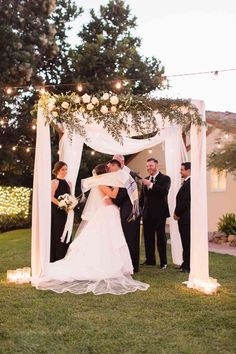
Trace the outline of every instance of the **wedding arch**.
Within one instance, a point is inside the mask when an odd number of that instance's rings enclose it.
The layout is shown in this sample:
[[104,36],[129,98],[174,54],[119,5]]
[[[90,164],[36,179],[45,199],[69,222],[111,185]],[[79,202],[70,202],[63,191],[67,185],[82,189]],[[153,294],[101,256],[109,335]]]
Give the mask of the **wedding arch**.
[[[59,158],[68,164],[68,178],[73,184],[73,193],[80,165],[82,152],[84,144],[99,152],[109,154],[121,154],[126,155],[136,153],[164,142],[165,150],[166,172],[171,178],[171,188],[168,196],[171,215],[173,215],[175,204],[175,198],[181,183],[179,171],[181,163],[187,160],[187,154],[182,137],[182,128],[177,119],[164,119],[158,111],[152,110],[141,101],[137,103],[133,99],[129,99],[129,104],[118,105],[119,100],[118,96],[103,96],[103,104],[101,105],[96,97],[92,98],[85,94],[82,98],[73,94],[69,97],[59,96],[59,105],[54,96],[49,94],[41,97],[38,105],[37,120],[37,131],[34,174],[33,193],[32,228],[32,250],[31,254],[32,284],[37,284],[41,277],[46,276],[49,263],[50,244],[51,200],[51,154],[50,131],[49,123],[60,124],[64,132],[59,144]],[[194,288],[209,294],[213,293],[219,285],[216,280],[209,277],[208,250],[206,171],[206,125],[191,124],[190,134],[192,171],[191,172],[191,270],[188,281],[186,283],[189,288]],[[173,263],[180,265],[182,261],[182,247],[178,230],[177,223],[170,217],[170,226],[171,248]],[[205,118],[204,101],[192,100],[191,105],[198,110],[204,124]],[[145,132],[150,133],[155,128],[158,132],[150,138],[145,139],[131,138]],[[132,119],[132,109],[134,105],[139,113],[135,123]],[[66,228],[71,233],[74,219],[68,218]],[[101,122],[101,114],[108,118]],[[114,129],[115,124],[119,121],[119,128]],[[93,110],[93,114],[88,113]]]

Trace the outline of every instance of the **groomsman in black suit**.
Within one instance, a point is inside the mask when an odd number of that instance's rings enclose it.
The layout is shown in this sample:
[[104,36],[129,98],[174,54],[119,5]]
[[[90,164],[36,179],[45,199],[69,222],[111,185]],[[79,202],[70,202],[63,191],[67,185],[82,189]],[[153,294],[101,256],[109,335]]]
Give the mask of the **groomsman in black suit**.
[[181,238],[182,245],[183,249],[183,262],[180,267],[180,271],[185,272],[190,272],[190,217],[191,201],[190,186],[191,164],[190,162],[186,162],[181,164],[181,171],[180,169],[181,177],[185,179],[176,197],[176,207],[174,213],[174,219],[178,221],[178,226]]
[[[130,254],[133,266],[134,271],[136,274],[139,270],[139,263],[140,241],[140,216],[134,220],[129,220],[129,218],[132,213],[133,207],[131,202],[126,188],[119,188],[119,190],[116,198],[111,201],[120,208],[121,223],[124,234]],[[120,163],[120,159],[118,155],[114,155],[115,159],[114,158],[108,163],[108,167],[110,172],[115,172],[122,168],[125,171],[129,174],[130,169],[124,169],[124,163],[122,167],[122,160]]]
[[143,185],[141,194],[140,203],[142,210],[144,236],[146,259],[143,264],[150,265],[156,265],[155,246],[156,241],[160,259],[160,269],[167,269],[167,254],[166,250],[167,246],[167,240],[165,230],[166,218],[170,216],[167,198],[171,182],[170,177],[161,173],[158,169],[158,161],[154,158],[148,158],[146,167],[149,176],[142,180]]

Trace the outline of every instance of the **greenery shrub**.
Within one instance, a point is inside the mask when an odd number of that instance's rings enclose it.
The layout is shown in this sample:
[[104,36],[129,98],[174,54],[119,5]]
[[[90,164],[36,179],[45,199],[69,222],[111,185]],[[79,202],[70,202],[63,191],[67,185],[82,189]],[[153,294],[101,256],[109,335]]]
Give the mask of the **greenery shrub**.
[[224,232],[227,235],[236,235],[236,215],[233,213],[226,213],[226,214],[222,216],[219,220],[218,225],[218,231]]
[[20,213],[12,215],[2,214],[0,214],[0,232],[4,232],[16,229],[25,228],[31,227],[30,226],[31,222],[31,218],[30,214],[28,218],[25,218],[24,213],[25,212],[20,212]]

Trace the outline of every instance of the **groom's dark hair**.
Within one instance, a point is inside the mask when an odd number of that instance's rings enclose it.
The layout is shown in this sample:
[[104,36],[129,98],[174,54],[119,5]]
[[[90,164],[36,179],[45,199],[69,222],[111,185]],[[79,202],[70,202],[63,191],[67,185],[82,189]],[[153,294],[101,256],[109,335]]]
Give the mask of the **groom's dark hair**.
[[116,165],[120,168],[121,168],[121,164],[118,160],[114,159],[113,159],[109,161],[110,164],[115,165]]

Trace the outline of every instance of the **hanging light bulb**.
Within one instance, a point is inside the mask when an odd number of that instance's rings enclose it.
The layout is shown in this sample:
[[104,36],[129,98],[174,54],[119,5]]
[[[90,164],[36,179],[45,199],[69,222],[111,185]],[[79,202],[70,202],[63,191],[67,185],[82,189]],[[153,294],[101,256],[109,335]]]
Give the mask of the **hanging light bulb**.
[[149,149],[148,152],[150,154],[152,154],[152,149]]
[[12,149],[14,151],[16,151],[16,146],[13,146]]
[[118,80],[115,84],[115,88],[119,90],[121,89],[122,85],[123,84],[119,81]]
[[1,119],[0,124],[3,126],[5,122],[3,121],[5,120]]
[[2,149],[2,145],[0,143],[0,149]]
[[39,91],[40,91],[41,94],[44,94],[46,91],[44,87],[41,87]]
[[82,92],[83,90],[83,88],[81,84],[77,85],[77,90],[78,92]]
[[225,134],[225,139],[228,139],[229,137],[228,133]]
[[95,151],[91,151],[91,155],[95,155]]
[[221,147],[221,145],[220,141],[217,145],[217,146],[220,150]]
[[32,130],[36,130],[36,125],[32,125]]
[[26,149],[26,152],[30,152],[30,148],[28,146]]
[[58,156],[60,153],[59,149],[57,152]]
[[166,76],[162,76],[161,79],[161,83],[163,87],[167,87],[168,85],[168,81]]
[[6,93],[9,94],[11,94],[13,90],[11,89],[13,88],[9,87],[6,89]]

